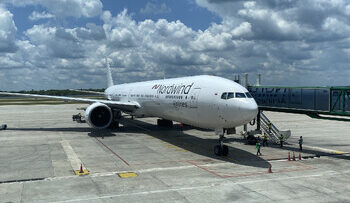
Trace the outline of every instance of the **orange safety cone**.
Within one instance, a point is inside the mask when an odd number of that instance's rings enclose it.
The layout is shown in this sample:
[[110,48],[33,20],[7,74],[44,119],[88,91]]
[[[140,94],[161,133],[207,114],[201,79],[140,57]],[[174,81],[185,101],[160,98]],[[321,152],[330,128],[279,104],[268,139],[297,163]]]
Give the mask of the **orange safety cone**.
[[268,170],[268,173],[272,173],[272,167],[270,163]]
[[296,161],[295,154],[293,151],[293,161]]
[[301,153],[299,153],[299,160],[301,160]]
[[290,156],[290,152],[288,152],[288,161],[291,161]]
[[79,173],[84,173],[82,164],[81,164]]

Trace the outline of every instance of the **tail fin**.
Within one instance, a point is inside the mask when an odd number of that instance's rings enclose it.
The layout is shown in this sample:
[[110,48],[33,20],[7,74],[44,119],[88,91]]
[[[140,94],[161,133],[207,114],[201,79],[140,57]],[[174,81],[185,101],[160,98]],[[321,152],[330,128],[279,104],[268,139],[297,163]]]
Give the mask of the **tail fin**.
[[109,64],[107,60],[107,56],[105,59],[106,63],[107,73],[107,87],[110,87],[114,85],[111,73],[111,69]]

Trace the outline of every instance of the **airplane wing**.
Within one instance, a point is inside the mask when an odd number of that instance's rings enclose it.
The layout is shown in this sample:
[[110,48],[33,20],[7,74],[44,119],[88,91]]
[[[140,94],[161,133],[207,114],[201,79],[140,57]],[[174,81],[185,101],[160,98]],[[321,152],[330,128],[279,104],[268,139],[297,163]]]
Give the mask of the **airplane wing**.
[[31,97],[46,98],[62,100],[69,101],[74,101],[86,103],[93,103],[97,102],[105,104],[111,107],[112,108],[114,108],[126,111],[132,111],[141,107],[137,102],[124,102],[120,101],[104,100],[99,99],[79,98],[74,97],[58,96],[43,95],[33,94],[13,93],[7,92],[0,92],[1,95],[21,96],[27,97]]

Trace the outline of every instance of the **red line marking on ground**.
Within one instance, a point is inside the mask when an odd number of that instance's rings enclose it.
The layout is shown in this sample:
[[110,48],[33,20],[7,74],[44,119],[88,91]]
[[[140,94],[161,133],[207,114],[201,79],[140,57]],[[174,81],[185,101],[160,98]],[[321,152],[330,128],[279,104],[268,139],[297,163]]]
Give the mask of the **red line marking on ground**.
[[130,166],[128,162],[126,161],[120,156],[106,145],[96,137],[94,138],[99,142],[110,151],[121,160],[127,165]]
[[190,164],[196,166],[196,167],[208,172],[214,175],[219,177],[224,178],[224,176],[222,176],[213,171],[210,170],[196,164],[191,162],[192,161],[186,161]]

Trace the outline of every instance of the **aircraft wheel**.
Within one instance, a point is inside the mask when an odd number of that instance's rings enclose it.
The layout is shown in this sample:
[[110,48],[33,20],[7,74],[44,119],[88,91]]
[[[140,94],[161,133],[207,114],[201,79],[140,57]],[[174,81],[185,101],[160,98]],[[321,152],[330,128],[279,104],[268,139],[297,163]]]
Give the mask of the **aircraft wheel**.
[[115,121],[112,121],[109,127],[108,128],[112,130],[119,128],[119,122]]
[[222,155],[222,150],[220,146],[221,145],[217,145],[214,147],[214,151],[215,155],[220,156]]
[[223,156],[227,156],[229,152],[228,146],[227,145],[223,145],[222,150],[222,154]]
[[157,125],[161,127],[163,127],[172,128],[173,126],[173,122],[170,120],[161,119],[157,119]]

